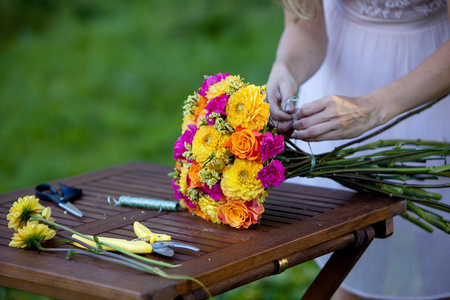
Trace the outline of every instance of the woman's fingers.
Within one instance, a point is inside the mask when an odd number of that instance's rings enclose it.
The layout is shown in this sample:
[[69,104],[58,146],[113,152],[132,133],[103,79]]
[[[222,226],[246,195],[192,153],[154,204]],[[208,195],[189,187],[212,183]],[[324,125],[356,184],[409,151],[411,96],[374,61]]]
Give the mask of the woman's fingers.
[[360,104],[357,98],[334,96],[327,96],[318,100],[305,104],[295,113],[293,127],[294,131],[292,137],[298,139],[309,141],[315,141],[334,140],[352,138],[359,136],[367,130],[371,128],[370,118],[371,114],[370,109]]
[[306,141],[317,141],[332,140],[336,140],[344,138],[343,136],[343,132],[341,129],[337,129],[333,121],[324,122],[306,127],[304,125],[300,124],[303,120],[293,122],[293,131],[291,135],[292,138],[298,139]]
[[287,67],[281,64],[275,64],[269,77],[267,84],[268,100],[269,100],[271,116],[274,121],[291,121],[295,108],[293,104],[289,99],[296,95],[298,90],[298,85],[295,79]]
[[288,121],[293,119],[293,118],[290,113],[284,111],[282,102],[279,97],[275,97],[277,96],[269,93],[269,100],[270,108],[271,118],[276,121]]

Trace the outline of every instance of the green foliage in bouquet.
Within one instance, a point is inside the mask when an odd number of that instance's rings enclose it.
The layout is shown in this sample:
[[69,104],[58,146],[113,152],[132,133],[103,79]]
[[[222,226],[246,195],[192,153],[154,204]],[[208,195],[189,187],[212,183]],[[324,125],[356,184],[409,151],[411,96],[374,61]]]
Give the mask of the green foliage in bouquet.
[[[414,110],[377,131],[371,134],[343,145],[327,153],[317,155],[305,153],[289,140],[285,139],[286,146],[284,150],[276,159],[282,161],[286,171],[285,178],[298,177],[319,177],[330,178],[344,186],[360,192],[372,193],[392,197],[402,198],[406,200],[407,212],[401,216],[428,231],[434,232],[430,225],[450,234],[450,220],[440,215],[441,212],[450,213],[450,205],[441,202],[441,195],[427,190],[431,188],[445,188],[450,187],[450,182],[444,183],[429,183],[440,178],[450,177],[450,166],[446,160],[450,152],[450,143],[419,140],[382,140],[356,147],[353,146],[375,136],[405,119],[426,109],[436,103],[440,99]],[[437,161],[444,161],[442,165],[433,167]],[[272,122],[272,126],[277,125]]]

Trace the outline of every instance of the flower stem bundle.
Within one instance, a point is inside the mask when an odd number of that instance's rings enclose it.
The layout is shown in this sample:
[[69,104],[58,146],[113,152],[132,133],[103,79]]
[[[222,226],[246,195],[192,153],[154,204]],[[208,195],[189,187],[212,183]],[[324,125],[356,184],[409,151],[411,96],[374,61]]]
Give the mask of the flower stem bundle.
[[[427,189],[450,188],[450,164],[447,164],[447,158],[450,154],[450,143],[433,141],[396,139],[390,140],[381,140],[356,147],[352,146],[386,130],[406,118],[422,111],[438,101],[434,101],[430,104],[413,111],[396,120],[372,134],[343,145],[330,152],[321,154],[309,154],[301,150],[293,143],[287,140],[284,151],[276,158],[282,161],[286,171],[285,178],[302,177],[317,177],[330,178],[344,186],[360,192],[371,193],[385,196],[405,199],[407,203],[407,213],[402,214],[402,217],[432,233],[434,227],[450,234],[450,221],[440,214],[445,213],[450,213],[450,205],[441,202],[442,195]],[[445,183],[435,180],[447,178]]]

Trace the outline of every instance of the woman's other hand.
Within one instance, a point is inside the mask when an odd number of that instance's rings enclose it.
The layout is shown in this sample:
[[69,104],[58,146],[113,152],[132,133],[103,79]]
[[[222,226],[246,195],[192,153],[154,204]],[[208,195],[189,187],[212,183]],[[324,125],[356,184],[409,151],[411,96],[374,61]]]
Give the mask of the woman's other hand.
[[371,100],[366,97],[347,97],[343,96],[329,95],[312,102],[305,104],[294,113],[293,132],[291,136],[296,139],[299,139],[310,142],[315,141],[336,140],[352,138],[359,136],[368,130],[379,124],[378,110],[375,104],[377,102]]

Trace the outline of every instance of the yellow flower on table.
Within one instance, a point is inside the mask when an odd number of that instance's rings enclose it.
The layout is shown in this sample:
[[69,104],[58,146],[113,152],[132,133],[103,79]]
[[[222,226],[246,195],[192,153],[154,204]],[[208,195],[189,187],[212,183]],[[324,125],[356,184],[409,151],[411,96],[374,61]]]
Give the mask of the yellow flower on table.
[[52,222],[55,220],[53,219],[55,218],[51,217],[51,208],[49,207],[45,207],[41,214],[43,218],[44,218]]
[[250,201],[255,199],[259,199],[267,194],[260,180],[256,179],[258,173],[263,167],[263,165],[247,160],[236,159],[233,165],[227,166],[224,170],[221,183],[221,187],[225,196],[231,200],[239,200]]
[[[56,232],[48,227],[48,226],[44,224],[40,224],[37,220],[26,223],[27,225],[19,229],[18,232],[13,234],[12,240],[9,245],[11,247],[24,248],[33,246],[35,241],[40,241],[41,243],[47,240],[51,239],[55,236]],[[43,238],[41,242],[41,238]]]
[[7,216],[8,224],[8,228],[13,228],[17,231],[21,227],[25,226],[28,219],[44,210],[43,206],[39,204],[39,199],[32,195],[30,196],[26,196],[17,200],[10,209],[10,213]]
[[254,85],[249,85],[240,89],[233,94],[228,101],[226,108],[227,115],[227,122],[235,128],[240,126],[247,129],[259,131],[266,126],[270,115],[269,104],[264,101],[266,95],[262,93],[262,89]]

